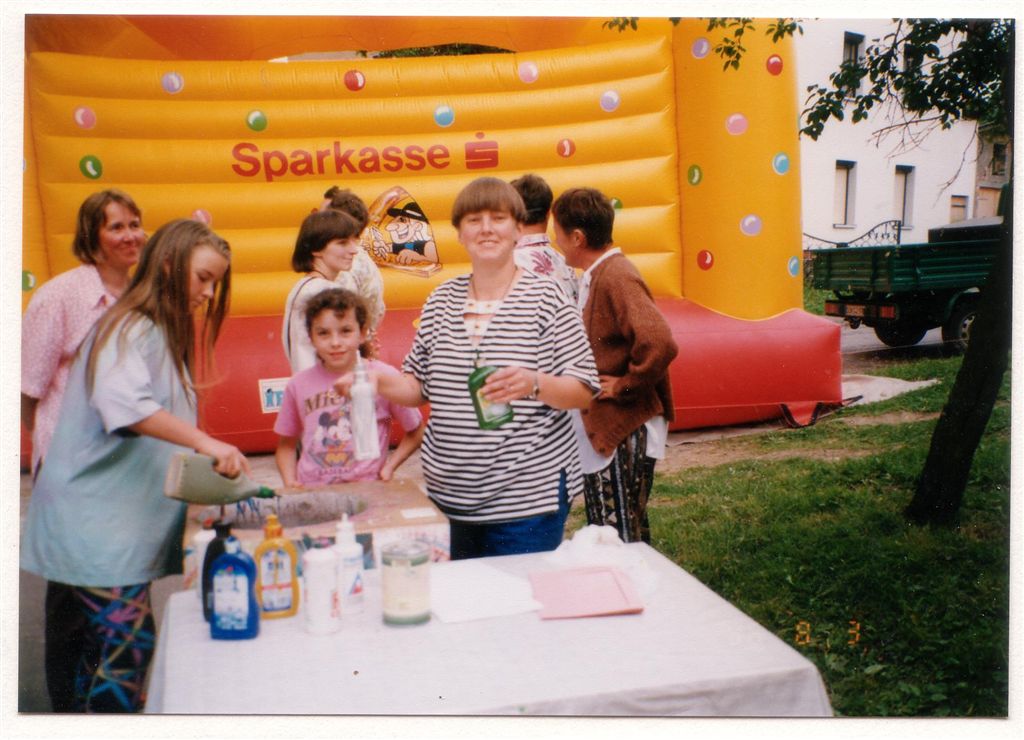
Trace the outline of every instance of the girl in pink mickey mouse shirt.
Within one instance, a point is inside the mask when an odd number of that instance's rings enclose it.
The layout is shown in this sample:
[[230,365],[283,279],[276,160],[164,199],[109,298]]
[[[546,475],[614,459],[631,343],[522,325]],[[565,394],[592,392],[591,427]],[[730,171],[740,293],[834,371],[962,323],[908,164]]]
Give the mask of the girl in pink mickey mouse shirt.
[[[358,480],[391,480],[395,470],[421,445],[425,427],[419,410],[392,403],[378,395],[376,402],[378,436],[382,454],[374,460],[360,461],[355,460],[350,419],[350,401],[336,392],[333,385],[339,376],[354,370],[360,345],[367,339],[368,313],[362,298],[346,289],[328,289],[313,296],[306,305],[306,322],[309,336],[317,356],[317,364],[294,375],[287,385],[274,430],[280,437],[275,460],[285,488],[312,487]],[[388,453],[392,419],[397,420],[405,434],[393,452]],[[397,369],[377,360],[364,360],[368,370],[398,375]],[[297,453],[301,439],[301,455]]]

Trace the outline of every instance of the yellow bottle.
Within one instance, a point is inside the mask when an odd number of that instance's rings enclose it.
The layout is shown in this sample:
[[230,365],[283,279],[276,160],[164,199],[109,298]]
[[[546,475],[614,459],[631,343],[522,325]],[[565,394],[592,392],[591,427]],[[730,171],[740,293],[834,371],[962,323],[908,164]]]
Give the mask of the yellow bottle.
[[299,588],[297,572],[298,557],[295,545],[283,535],[283,529],[276,515],[269,514],[264,527],[265,539],[257,546],[254,557],[257,571],[256,590],[256,598],[263,618],[278,618],[292,616],[296,613],[299,603]]

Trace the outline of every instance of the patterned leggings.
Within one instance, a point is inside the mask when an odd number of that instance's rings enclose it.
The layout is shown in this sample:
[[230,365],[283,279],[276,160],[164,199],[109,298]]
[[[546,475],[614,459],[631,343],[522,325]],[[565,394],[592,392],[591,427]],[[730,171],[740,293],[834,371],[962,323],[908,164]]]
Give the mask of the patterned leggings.
[[47,686],[54,712],[138,712],[144,705],[143,688],[155,641],[154,623],[150,603],[150,583],[110,588],[77,587],[48,581],[46,598],[45,659]]
[[647,513],[647,504],[652,487],[656,460],[646,456],[647,428],[642,425],[625,439],[616,449],[611,463],[601,472],[584,475],[584,489],[587,519],[589,524],[613,526],[624,542],[642,541],[650,544],[650,530]]

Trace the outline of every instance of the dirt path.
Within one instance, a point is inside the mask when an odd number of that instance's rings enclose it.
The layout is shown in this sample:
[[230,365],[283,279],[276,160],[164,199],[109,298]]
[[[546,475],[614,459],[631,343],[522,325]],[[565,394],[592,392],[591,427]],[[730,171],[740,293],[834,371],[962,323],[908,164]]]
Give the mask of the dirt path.
[[[711,439],[702,438],[697,434],[692,441],[683,440],[667,446],[665,459],[658,464],[657,473],[670,474],[693,468],[710,467],[751,459],[774,461],[803,457],[832,462],[870,455],[872,450],[804,449],[769,451],[757,449],[748,440],[749,436],[783,429],[778,425],[766,425],[739,431],[735,435]],[[938,414],[902,411],[874,416],[854,416],[823,419],[817,423],[840,423],[852,426],[867,426],[910,423],[938,418]]]

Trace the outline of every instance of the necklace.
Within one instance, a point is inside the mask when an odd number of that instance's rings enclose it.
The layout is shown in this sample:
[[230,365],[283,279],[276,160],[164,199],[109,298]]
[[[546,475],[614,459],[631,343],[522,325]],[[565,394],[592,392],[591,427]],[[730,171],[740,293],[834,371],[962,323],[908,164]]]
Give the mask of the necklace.
[[482,338],[492,317],[500,308],[508,294],[519,272],[518,268],[515,268],[500,298],[495,300],[477,300],[472,274],[469,280],[469,292],[464,309],[464,318],[466,331],[469,336],[473,346],[477,346]]

